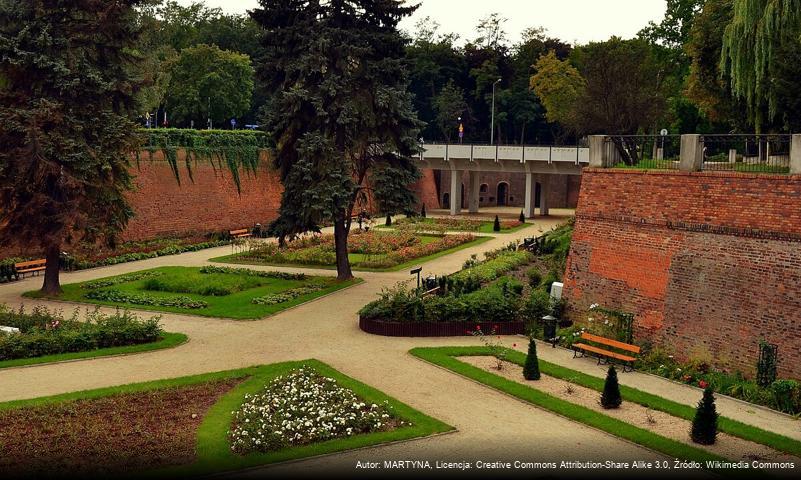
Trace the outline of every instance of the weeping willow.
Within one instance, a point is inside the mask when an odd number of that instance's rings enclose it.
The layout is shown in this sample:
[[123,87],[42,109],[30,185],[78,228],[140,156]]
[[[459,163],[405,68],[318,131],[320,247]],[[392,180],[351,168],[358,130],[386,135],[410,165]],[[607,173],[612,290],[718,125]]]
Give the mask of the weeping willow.
[[[141,151],[148,152],[151,161],[155,153],[161,153],[170,166],[177,182],[180,186],[181,178],[178,151],[184,150],[184,166],[191,182],[194,181],[193,166],[202,161],[208,162],[216,170],[227,169],[231,174],[237,189],[241,194],[241,172],[256,174],[259,165],[261,152],[268,148],[268,138],[264,133],[256,131],[193,130],[187,129],[147,129],[139,131],[142,136]],[[137,161],[141,160],[141,154],[137,151]]]
[[773,62],[782,61],[775,53],[783,42],[801,42],[801,0],[733,0],[733,20],[727,27],[724,34],[720,70],[730,75],[733,94],[745,102],[752,122],[759,133],[765,124],[774,120],[778,114],[779,108],[775,93],[771,87],[770,73]]

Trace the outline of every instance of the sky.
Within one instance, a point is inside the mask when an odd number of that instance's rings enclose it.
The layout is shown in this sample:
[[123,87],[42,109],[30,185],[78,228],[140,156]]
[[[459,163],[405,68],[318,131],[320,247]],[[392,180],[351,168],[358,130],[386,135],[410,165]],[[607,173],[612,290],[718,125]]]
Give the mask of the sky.
[[[457,33],[463,41],[476,39],[475,26],[481,18],[495,12],[508,19],[504,27],[511,41],[518,40],[522,31],[530,27],[544,27],[549,35],[570,43],[582,43],[605,40],[614,35],[630,39],[650,21],[660,21],[665,13],[666,0],[414,0],[422,4],[413,17],[404,20],[400,28],[412,32],[418,20],[429,16],[441,25],[441,33]],[[257,6],[257,0],[204,0],[209,7],[219,7],[229,13],[242,13]],[[194,0],[177,0],[182,4],[190,4]]]

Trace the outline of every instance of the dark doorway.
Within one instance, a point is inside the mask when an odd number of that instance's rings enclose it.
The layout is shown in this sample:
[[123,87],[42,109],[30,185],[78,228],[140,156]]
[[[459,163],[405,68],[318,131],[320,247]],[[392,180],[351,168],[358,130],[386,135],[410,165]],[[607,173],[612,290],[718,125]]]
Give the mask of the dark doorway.
[[444,193],[442,199],[442,206],[445,210],[450,208],[450,197],[449,193]]
[[540,183],[536,183],[535,186],[535,208],[539,208],[541,205],[541,194],[542,192]]
[[502,182],[498,184],[497,193],[497,206],[507,206],[509,202],[509,186],[507,182]]

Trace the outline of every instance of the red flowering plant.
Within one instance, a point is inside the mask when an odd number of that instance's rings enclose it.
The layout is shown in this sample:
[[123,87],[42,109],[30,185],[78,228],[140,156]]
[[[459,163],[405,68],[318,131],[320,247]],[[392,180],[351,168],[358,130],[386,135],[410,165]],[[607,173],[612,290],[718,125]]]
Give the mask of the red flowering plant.
[[501,336],[497,335],[498,327],[497,325],[493,326],[492,330],[489,334],[485,334],[479,325],[476,325],[476,329],[470,332],[470,334],[480,339],[486,348],[490,351],[490,355],[495,359],[495,363],[494,368],[497,370],[503,370],[504,364],[506,358],[507,350],[500,342]]

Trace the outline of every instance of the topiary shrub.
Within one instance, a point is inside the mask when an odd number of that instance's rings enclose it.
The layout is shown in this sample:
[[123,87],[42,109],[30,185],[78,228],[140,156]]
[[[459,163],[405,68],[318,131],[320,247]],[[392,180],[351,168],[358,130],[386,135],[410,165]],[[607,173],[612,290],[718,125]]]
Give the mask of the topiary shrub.
[[526,272],[529,281],[529,285],[535,288],[539,286],[542,282],[542,275],[537,267],[533,267]]
[[526,222],[526,218],[524,212],[521,210],[519,217],[519,221],[520,223],[524,223]]
[[427,205],[423,204],[421,210],[420,215],[422,218],[426,218],[427,217],[426,206]]
[[497,214],[494,221],[493,230],[495,232],[500,232],[501,230],[501,226],[500,221],[498,216]]
[[697,407],[690,434],[693,442],[704,445],[711,445],[715,443],[717,434],[718,413],[716,411],[715,400],[712,388],[708,386],[704,391],[703,396]]
[[524,367],[523,373],[526,380],[539,380],[541,377],[538,361],[536,346],[536,342],[532,337],[529,344],[528,353]]
[[391,226],[392,224],[392,219],[390,214],[387,214],[386,221],[386,226]]
[[601,406],[605,409],[614,409],[619,408],[622,403],[622,399],[619,387],[619,384],[616,370],[614,366],[610,366],[606,378],[600,401]]

